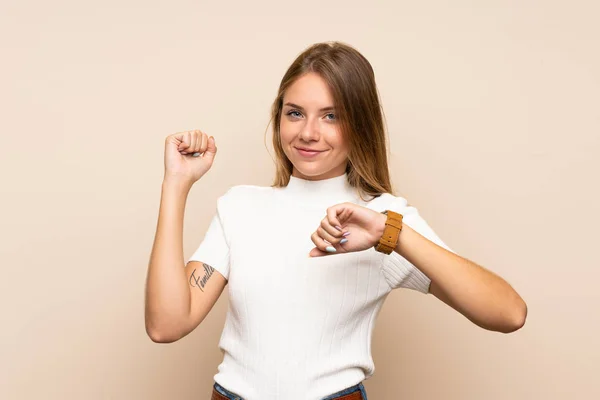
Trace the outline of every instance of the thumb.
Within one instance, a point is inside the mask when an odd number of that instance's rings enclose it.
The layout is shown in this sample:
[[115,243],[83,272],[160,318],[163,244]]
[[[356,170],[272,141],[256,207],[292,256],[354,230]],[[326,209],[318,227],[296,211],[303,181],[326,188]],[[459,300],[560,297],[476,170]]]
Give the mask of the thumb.
[[331,253],[324,252],[319,249],[315,247],[316,248],[311,249],[311,250],[308,255],[310,257],[318,257],[330,255]]
[[208,140],[207,147],[207,148],[203,155],[203,159],[205,159],[210,162],[212,162],[217,152],[215,141],[213,136],[210,136]]

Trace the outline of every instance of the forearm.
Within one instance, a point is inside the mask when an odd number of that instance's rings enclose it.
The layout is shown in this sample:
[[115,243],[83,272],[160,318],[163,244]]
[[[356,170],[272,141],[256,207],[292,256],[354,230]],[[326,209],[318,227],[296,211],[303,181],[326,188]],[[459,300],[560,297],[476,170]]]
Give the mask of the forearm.
[[191,186],[179,181],[165,180],[162,185],[161,199],[156,233],[148,268],[146,287],[146,306],[145,310],[146,330],[151,336],[167,334],[167,330],[178,325],[190,312],[190,291],[186,281],[183,253],[183,229],[185,205],[189,191]]
[[432,280],[431,292],[461,313],[474,323],[486,329],[504,332],[511,332],[523,326],[527,311],[525,303],[515,290],[503,279],[490,271],[472,262],[437,245],[421,235],[404,223],[395,251],[414,265]]

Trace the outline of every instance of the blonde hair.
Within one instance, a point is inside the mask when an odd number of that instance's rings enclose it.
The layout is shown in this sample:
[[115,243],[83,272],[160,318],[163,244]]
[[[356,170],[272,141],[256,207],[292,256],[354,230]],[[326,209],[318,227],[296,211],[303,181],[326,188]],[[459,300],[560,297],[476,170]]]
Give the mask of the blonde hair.
[[271,123],[273,123],[273,145],[275,152],[276,173],[272,187],[283,187],[288,184],[294,167],[283,151],[280,135],[280,122],[285,91],[299,78],[308,73],[316,73],[326,81],[332,93],[337,118],[340,124],[342,134],[348,145],[349,152],[346,172],[350,185],[358,189],[362,198],[364,194],[376,197],[384,193],[393,193],[389,174],[383,112],[380,102],[372,67],[366,58],[354,48],[341,42],[324,42],[311,45],[295,59],[281,80],[277,96],[271,107]]

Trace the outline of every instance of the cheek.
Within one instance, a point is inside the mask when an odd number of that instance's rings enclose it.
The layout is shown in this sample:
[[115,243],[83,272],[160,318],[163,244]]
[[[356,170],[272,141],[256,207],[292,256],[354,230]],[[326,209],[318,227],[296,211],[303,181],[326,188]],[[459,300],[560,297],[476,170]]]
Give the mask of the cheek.
[[345,140],[343,136],[339,130],[337,129],[333,129],[328,137],[328,141],[331,146],[335,149],[337,153],[342,153],[347,154],[347,145]]
[[289,122],[284,119],[283,118],[280,122],[280,135],[282,144],[288,143],[292,139],[294,135],[293,128]]

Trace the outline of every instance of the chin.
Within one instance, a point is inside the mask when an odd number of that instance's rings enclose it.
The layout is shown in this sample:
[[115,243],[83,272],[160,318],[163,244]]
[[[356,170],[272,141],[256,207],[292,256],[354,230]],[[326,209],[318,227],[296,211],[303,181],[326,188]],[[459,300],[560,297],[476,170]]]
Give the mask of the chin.
[[[328,168],[317,164],[319,163],[300,163],[298,164],[294,164],[294,168],[295,168],[297,172],[303,176],[311,178],[317,178],[321,176],[330,174],[334,168]],[[301,166],[300,164],[305,164]]]

